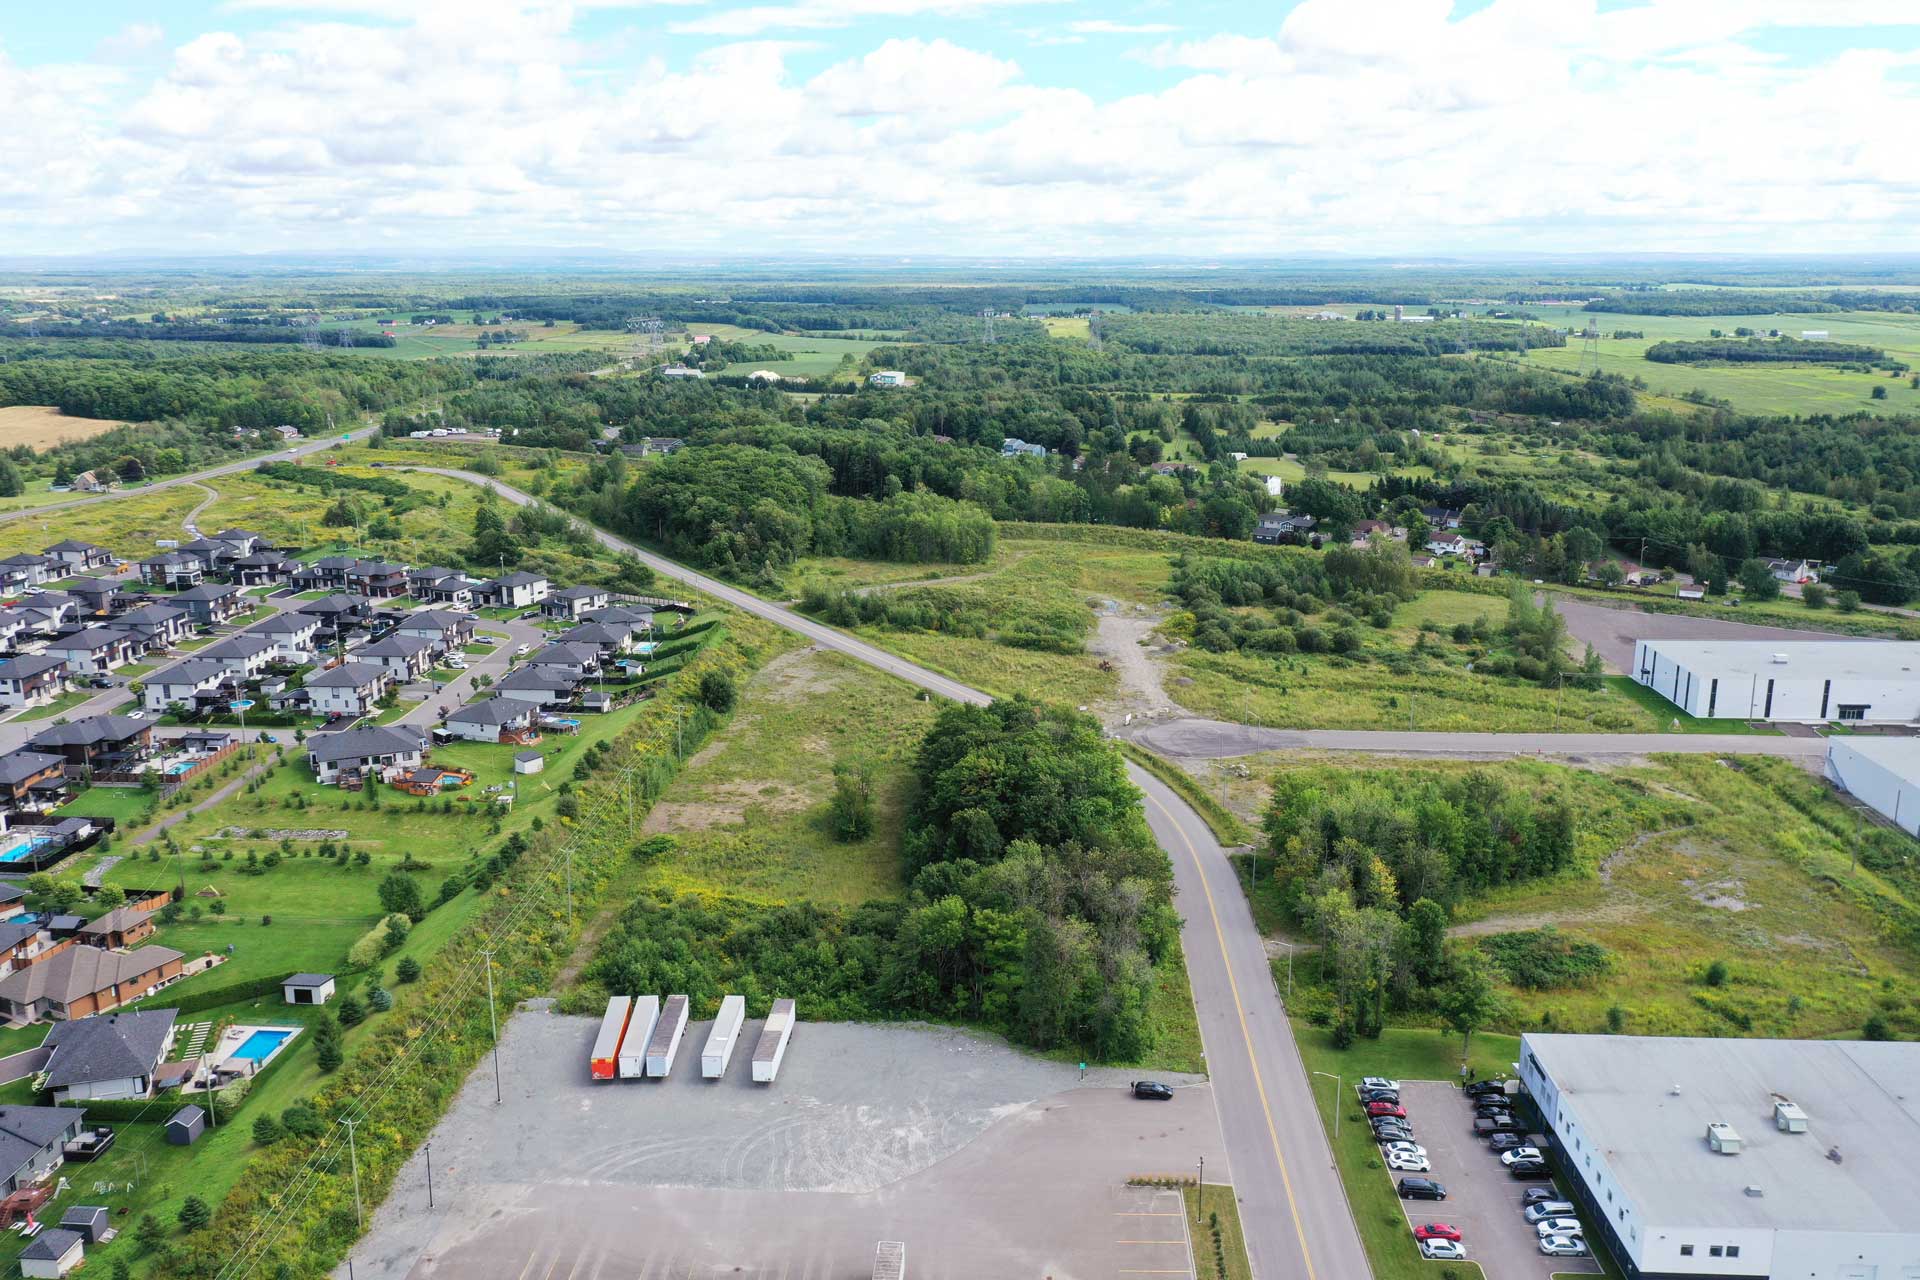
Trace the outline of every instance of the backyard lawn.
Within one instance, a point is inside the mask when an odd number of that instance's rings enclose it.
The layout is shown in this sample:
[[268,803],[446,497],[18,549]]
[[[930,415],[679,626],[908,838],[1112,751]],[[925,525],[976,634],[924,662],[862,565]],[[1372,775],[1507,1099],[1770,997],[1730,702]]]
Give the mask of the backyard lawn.
[[83,688],[70,690],[62,694],[52,702],[38,707],[32,708],[13,717],[15,723],[46,720],[61,716],[97,695],[101,691]]

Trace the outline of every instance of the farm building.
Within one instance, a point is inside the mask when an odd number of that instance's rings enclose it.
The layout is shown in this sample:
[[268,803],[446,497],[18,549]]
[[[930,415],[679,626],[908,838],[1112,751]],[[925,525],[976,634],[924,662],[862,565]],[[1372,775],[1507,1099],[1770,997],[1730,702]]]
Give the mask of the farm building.
[[1920,643],[1884,641],[1692,641],[1638,640],[1631,675],[1693,717],[1814,723],[1829,721],[1885,723],[1920,721]]
[[1848,736],[1830,738],[1824,765],[1825,775],[1835,786],[1875,810],[1909,834],[1920,835],[1920,739],[1901,737]]

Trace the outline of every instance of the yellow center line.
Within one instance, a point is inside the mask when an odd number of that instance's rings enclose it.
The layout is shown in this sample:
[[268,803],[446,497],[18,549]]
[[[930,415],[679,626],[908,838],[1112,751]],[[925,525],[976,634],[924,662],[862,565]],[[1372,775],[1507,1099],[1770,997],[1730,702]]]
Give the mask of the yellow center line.
[[1277,1164],[1283,1181],[1283,1188],[1302,1253],[1308,1280],[1318,1280],[1271,1109],[1252,1042],[1216,905],[1200,856],[1178,820],[1157,798],[1143,791],[1146,798],[1167,819],[1186,848],[1199,876],[1218,943],[1229,986]]

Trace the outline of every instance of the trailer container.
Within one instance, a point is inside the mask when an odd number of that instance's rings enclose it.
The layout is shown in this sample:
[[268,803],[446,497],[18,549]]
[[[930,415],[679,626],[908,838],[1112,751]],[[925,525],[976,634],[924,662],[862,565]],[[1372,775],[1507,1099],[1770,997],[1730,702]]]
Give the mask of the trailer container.
[[906,1280],[906,1247],[903,1241],[880,1241],[877,1247],[871,1280]]
[[724,997],[702,1053],[702,1076],[707,1079],[718,1079],[724,1075],[745,1018],[745,998],[736,994]]
[[752,1064],[752,1078],[754,1082],[769,1083],[775,1081],[796,1021],[794,1000],[778,999],[773,1002],[772,1008],[755,1046]]
[[635,998],[627,1032],[622,1044],[618,1060],[618,1076],[622,1079],[644,1078],[647,1049],[659,1018],[660,1000],[657,995],[644,995]]
[[664,1078],[670,1073],[684,1032],[688,1017],[688,997],[683,994],[667,996],[646,1049],[646,1076],[654,1078]]
[[617,1059],[632,1007],[631,997],[616,996],[609,999],[590,1057],[590,1075],[593,1080],[615,1079],[617,1069]]

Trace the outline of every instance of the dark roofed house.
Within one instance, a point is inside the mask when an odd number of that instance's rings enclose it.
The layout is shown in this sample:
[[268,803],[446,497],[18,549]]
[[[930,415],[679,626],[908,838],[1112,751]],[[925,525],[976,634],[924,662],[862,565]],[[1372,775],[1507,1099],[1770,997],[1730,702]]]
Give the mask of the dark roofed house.
[[125,612],[111,619],[109,624],[113,629],[126,632],[148,649],[164,649],[190,634],[193,628],[192,617],[187,611],[171,604],[154,602]]
[[622,625],[602,623],[584,623],[561,634],[558,638],[558,643],[569,645],[589,645],[598,648],[604,657],[630,651],[634,643],[632,630]]
[[[148,1097],[153,1089],[153,1076],[172,1047],[177,1011],[172,1008],[131,1012],[117,1012],[59,1022],[49,1029],[44,1043],[53,1050],[45,1068],[46,1086],[56,1102]],[[76,951],[92,950],[81,946]]]
[[130,906],[122,906],[91,921],[80,929],[78,936],[83,943],[108,949],[127,949],[155,933],[151,912],[140,910]]
[[70,675],[93,675],[106,673],[113,667],[133,660],[144,646],[131,633],[116,627],[92,626],[84,630],[53,639],[46,646],[45,655],[65,661]]
[[590,611],[607,607],[611,596],[606,589],[592,586],[577,585],[552,592],[542,604],[542,610],[547,616],[569,620],[578,620]]
[[500,696],[543,707],[568,703],[572,700],[579,681],[563,674],[556,668],[536,668],[523,666],[497,681],[493,688]]
[[6,1193],[41,1182],[63,1164],[63,1145],[78,1135],[83,1123],[84,1109],[17,1105],[0,1106],[0,1176],[5,1178],[4,1189]]
[[28,553],[19,553],[0,559],[0,593],[9,595],[25,591],[61,576],[61,566],[50,557]]
[[1297,541],[1311,534],[1317,522],[1312,515],[1295,515],[1287,511],[1265,513],[1260,516],[1252,535],[1254,542],[1273,544]]
[[374,664],[384,669],[393,680],[403,683],[419,679],[432,667],[435,650],[433,642],[415,635],[396,633],[354,651],[353,657],[358,662]]
[[214,539],[200,538],[181,544],[178,550],[200,561],[204,569],[211,572],[219,569],[236,554],[231,547],[225,543]]
[[65,773],[65,759],[62,755],[22,748],[0,757],[0,809],[13,813],[42,813],[62,803],[70,789]]
[[377,561],[359,560],[347,572],[347,590],[371,598],[390,598],[405,595],[409,591],[406,566]]
[[62,587],[63,592],[80,602],[80,610],[83,615],[102,617],[110,613],[123,595],[124,586],[120,581],[90,577],[81,577],[73,580]]
[[599,647],[590,643],[557,642],[543,647],[525,658],[525,665],[531,667],[554,667],[569,675],[584,677],[597,673],[601,665],[601,653]]
[[76,540],[66,540],[45,548],[44,554],[58,562],[63,570],[70,573],[83,572],[106,567],[114,563],[115,557],[111,551],[95,544]]
[[283,998],[289,1005],[324,1005],[335,995],[335,976],[331,974],[304,972],[293,974],[282,982]]
[[206,566],[199,558],[182,551],[172,550],[141,561],[138,566],[142,581],[151,585],[177,589],[199,585],[203,580]]
[[549,586],[548,579],[542,575],[524,571],[516,571],[487,581],[483,586],[489,603],[501,607],[526,608],[538,604],[546,598]]
[[584,615],[586,621],[606,625],[623,626],[636,635],[651,631],[654,625],[654,610],[641,606],[614,606],[609,608],[593,610]]
[[451,734],[464,739],[482,742],[499,742],[503,734],[519,734],[530,726],[536,710],[534,704],[522,700],[497,697],[471,703],[458,709],[446,718],[445,727]]
[[63,658],[48,654],[26,654],[0,662],[0,708],[20,708],[43,705],[55,701],[67,686],[67,665]]
[[232,581],[243,587],[272,585],[287,581],[298,568],[298,563],[281,553],[272,551],[258,551],[233,560],[226,567]]
[[427,640],[443,651],[450,652],[471,642],[475,629],[475,619],[469,614],[444,610],[422,610],[409,615],[396,627],[396,634],[413,636]]
[[179,592],[171,598],[171,603],[186,610],[195,622],[202,626],[210,626],[224,623],[246,610],[246,602],[239,587],[231,584],[205,584]]
[[350,661],[310,675],[304,682],[310,697],[310,705],[316,714],[340,715],[362,715],[373,709],[392,683],[392,677],[386,668],[375,663]]
[[330,556],[318,559],[310,565],[296,571],[293,576],[294,585],[303,590],[327,589],[340,590],[345,588],[348,574],[356,562],[356,557]]
[[391,768],[411,768],[421,765],[425,744],[419,733],[397,726],[371,726],[334,733],[317,734],[307,739],[309,761],[317,780],[324,784],[334,783],[344,775],[383,774]]
[[37,751],[62,755],[66,762],[66,772],[71,777],[87,770],[111,769],[146,758],[151,749],[152,723],[112,714],[88,717],[44,730],[29,739],[27,745]]

